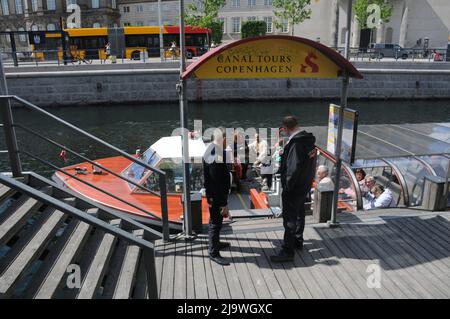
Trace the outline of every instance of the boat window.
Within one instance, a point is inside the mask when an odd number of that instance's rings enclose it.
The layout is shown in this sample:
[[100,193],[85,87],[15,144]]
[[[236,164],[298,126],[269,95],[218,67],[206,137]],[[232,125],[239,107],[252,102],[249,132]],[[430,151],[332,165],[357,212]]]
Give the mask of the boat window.
[[[376,184],[383,186],[384,189],[389,189],[391,192],[396,205],[404,205],[404,193],[398,177],[393,169],[383,160],[357,160],[352,167],[352,168],[357,178],[361,192],[363,206],[369,203],[370,198],[368,194],[370,190],[365,179],[360,179],[365,175],[367,180],[369,176],[373,176]],[[361,171],[364,173],[356,173]]]
[[429,156],[421,156],[418,158],[422,160],[432,167],[434,171],[438,177],[446,178],[447,176],[447,171],[450,159],[440,155],[433,155]]
[[[183,193],[183,168],[180,160],[168,159],[163,159],[158,163],[158,168],[166,173],[167,193]],[[202,164],[196,163],[190,166],[191,191],[199,191],[203,188],[204,182],[203,172],[203,168]],[[159,192],[159,185],[156,174],[150,174],[147,179],[144,183],[144,186],[155,192]],[[136,192],[145,192],[140,189],[136,189]]]
[[428,175],[430,176],[433,175],[433,171],[419,160],[413,157],[401,157],[395,158],[386,159],[386,161],[393,163],[400,171],[405,180],[409,196],[409,206],[420,206],[422,203],[422,196],[424,184],[424,177]]
[[[352,179],[349,174],[344,167],[341,171],[340,185],[339,189],[338,206],[341,211],[351,212],[356,211],[357,205],[356,199],[357,193]],[[321,166],[325,166],[328,170],[328,176],[331,180],[331,182],[324,178],[320,179],[317,173],[314,185],[317,185],[323,183],[327,183],[334,187],[334,185],[336,178],[336,166],[334,161],[323,153],[319,152],[318,155],[317,167]]]
[[[148,169],[137,163],[132,163],[122,172],[122,176],[126,177],[136,183],[138,183],[148,174]],[[152,167],[156,167],[157,163],[161,160],[158,154],[150,148],[142,155],[141,160],[143,161]],[[134,190],[137,186],[133,185],[132,183],[128,183],[129,188]]]

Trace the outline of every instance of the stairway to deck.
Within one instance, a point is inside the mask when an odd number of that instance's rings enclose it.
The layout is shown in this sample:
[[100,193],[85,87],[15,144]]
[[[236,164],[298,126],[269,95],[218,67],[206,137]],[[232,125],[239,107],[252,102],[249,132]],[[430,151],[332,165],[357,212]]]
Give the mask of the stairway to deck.
[[83,299],[100,298],[155,298],[156,287],[153,242],[162,235],[154,230],[131,219],[121,216],[79,196],[34,173],[30,173],[16,179],[0,174],[0,298],[79,298]]

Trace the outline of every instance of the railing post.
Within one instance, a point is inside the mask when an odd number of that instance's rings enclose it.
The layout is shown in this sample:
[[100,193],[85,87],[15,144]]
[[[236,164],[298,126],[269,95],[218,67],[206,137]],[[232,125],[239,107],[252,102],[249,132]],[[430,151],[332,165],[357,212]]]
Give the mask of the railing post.
[[14,127],[13,126],[13,118],[11,104],[9,98],[5,96],[8,95],[7,83],[2,61],[0,60],[0,96],[3,95],[6,97],[0,97],[0,106],[4,122],[4,128],[5,140],[8,152],[11,167],[11,171],[14,177],[18,177],[22,176],[22,169],[18,151],[18,147],[17,140]]
[[[159,299],[158,286],[156,271],[155,255],[155,251],[153,247],[153,249],[145,248],[143,251],[143,257],[144,267],[146,274],[146,279],[148,295],[148,299]],[[145,234],[143,239],[150,241]]]
[[163,239],[167,243],[170,239],[169,224],[168,214],[167,199],[166,178],[165,175],[160,174],[159,177],[160,194],[161,208],[162,227]]

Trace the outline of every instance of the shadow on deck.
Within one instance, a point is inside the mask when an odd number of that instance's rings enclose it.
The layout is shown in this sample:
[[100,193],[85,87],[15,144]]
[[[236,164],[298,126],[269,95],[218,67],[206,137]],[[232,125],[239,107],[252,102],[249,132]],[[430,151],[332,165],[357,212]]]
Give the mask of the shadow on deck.
[[[157,242],[156,258],[160,298],[347,298],[450,298],[450,212],[440,213],[427,213],[411,210],[388,210],[373,214],[344,215],[340,218],[342,225],[334,230],[314,223],[308,217],[305,232],[305,245],[303,251],[297,251],[294,262],[282,264],[272,264],[268,258],[279,249],[284,234],[281,220],[262,220],[240,221],[226,225],[222,239],[230,242],[232,247],[221,254],[233,262],[230,266],[222,267],[208,260],[207,238],[203,233],[193,242],[178,241],[166,244]],[[375,289],[377,278],[380,278],[380,287]]]

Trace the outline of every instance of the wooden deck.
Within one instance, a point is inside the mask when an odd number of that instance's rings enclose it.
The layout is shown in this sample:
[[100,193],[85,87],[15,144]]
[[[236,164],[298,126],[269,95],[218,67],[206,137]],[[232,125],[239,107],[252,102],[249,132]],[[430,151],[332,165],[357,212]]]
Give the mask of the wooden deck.
[[[223,257],[230,258],[231,266],[221,267],[208,258],[206,235],[202,235],[192,243],[181,240],[169,243],[157,242],[156,260],[160,298],[218,298],[222,299],[239,298],[450,298],[450,212],[437,213],[423,212],[416,210],[386,210],[376,213],[350,214],[340,215],[341,227],[333,229],[312,222],[311,217],[307,217],[304,250],[296,253],[294,262],[282,264],[272,264],[268,258],[280,247],[283,234],[282,220],[266,220],[237,221],[224,227],[222,240],[231,242],[231,248],[223,252]],[[381,288],[369,288],[367,283],[371,276],[370,265],[378,265],[381,273]]]

